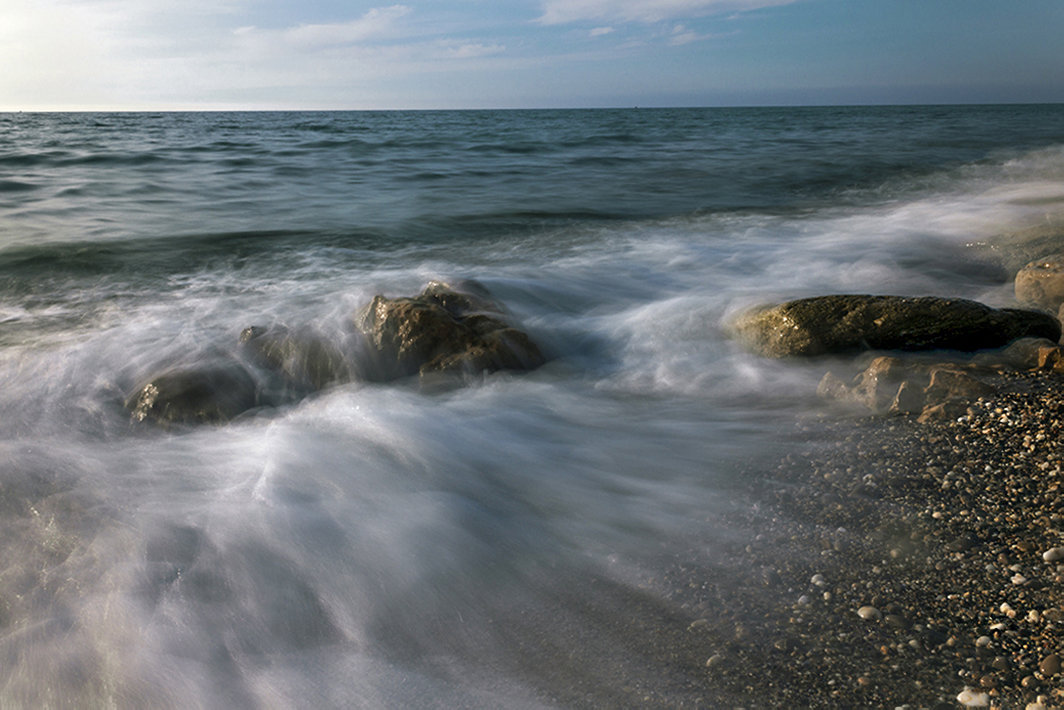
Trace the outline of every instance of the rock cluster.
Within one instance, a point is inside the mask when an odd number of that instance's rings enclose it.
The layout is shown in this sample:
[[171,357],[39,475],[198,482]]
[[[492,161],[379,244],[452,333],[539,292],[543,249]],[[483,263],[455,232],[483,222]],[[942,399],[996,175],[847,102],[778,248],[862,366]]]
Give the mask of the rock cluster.
[[971,401],[995,391],[994,387],[956,365],[908,361],[897,357],[881,356],[876,358],[848,384],[831,372],[825,374],[818,388],[818,395],[824,398],[858,403],[879,414],[919,414],[921,420],[954,417],[964,413]]
[[215,353],[192,364],[167,367],[138,384],[124,402],[134,421],[150,421],[164,425],[225,422],[253,408],[290,402],[332,385],[359,380],[382,382],[413,376],[424,378],[453,377],[505,370],[531,371],[546,362],[542,352],[526,333],[513,326],[504,310],[479,283],[469,281],[456,285],[433,281],[418,296],[402,298],[378,296],[352,318],[353,336],[363,347],[345,347],[309,330],[249,326],[240,333],[238,350],[230,354]]
[[832,295],[797,300],[743,314],[732,327],[741,342],[760,354],[771,357],[813,356],[869,350],[899,350],[904,351],[943,350],[974,351],[1001,347],[1021,337],[1039,337],[1057,341],[1061,336],[1060,321],[1042,312],[1016,309],[995,309],[974,301],[953,298],[856,295]]

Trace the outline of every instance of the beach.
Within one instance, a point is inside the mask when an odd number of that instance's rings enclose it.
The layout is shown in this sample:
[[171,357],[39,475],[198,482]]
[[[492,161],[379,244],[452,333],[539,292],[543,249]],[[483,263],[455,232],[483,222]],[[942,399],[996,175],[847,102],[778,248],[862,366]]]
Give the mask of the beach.
[[[915,415],[800,425],[802,445],[771,474],[776,486],[750,490],[749,541],[734,552],[748,567],[738,605],[691,594],[692,634],[705,637],[706,673],[737,706],[758,706],[741,699],[760,696],[764,707],[958,707],[958,695],[971,707],[1059,707],[1061,696],[1061,552],[1061,413],[1064,408],[1064,384],[1058,374],[1017,373],[999,379],[1000,392],[973,403],[966,414],[948,421],[917,423]],[[756,613],[728,614],[735,607]]]
[[[1014,277],[1027,263],[1060,251],[1064,232],[1064,106],[988,105],[556,110],[0,114],[0,656],[0,707],[280,708],[696,708],[957,706],[957,697],[1009,707],[1057,703],[1057,566],[1056,497],[1059,374],[1038,365],[979,365],[1016,332],[985,327],[1007,317],[1041,338],[1056,312],[1018,316]],[[904,399],[897,383],[874,414],[853,379],[879,352],[767,356],[736,335],[735,322],[760,307],[816,297],[868,311],[887,303],[956,307],[980,318],[993,343],[923,337],[919,344],[987,352],[907,355],[952,363],[913,373]],[[965,397],[929,416],[909,400],[926,390]],[[871,341],[861,333],[834,342],[858,348]],[[871,317],[907,333],[905,319]]]

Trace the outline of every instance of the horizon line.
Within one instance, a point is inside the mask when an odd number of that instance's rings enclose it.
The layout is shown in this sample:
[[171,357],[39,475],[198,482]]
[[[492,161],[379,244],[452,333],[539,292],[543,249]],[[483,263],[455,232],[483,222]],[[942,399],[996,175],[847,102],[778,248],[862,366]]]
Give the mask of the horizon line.
[[0,108],[0,114],[87,113],[287,113],[415,112],[512,111],[583,111],[630,110],[728,109],[767,108],[865,108],[959,106],[1043,106],[1064,105],[1064,100],[1051,101],[952,101],[930,102],[788,103],[766,103],[645,105],[557,106],[466,107],[432,108],[327,108],[315,107],[293,108],[251,108],[247,107],[205,108],[186,107],[154,108],[34,108],[24,109]]

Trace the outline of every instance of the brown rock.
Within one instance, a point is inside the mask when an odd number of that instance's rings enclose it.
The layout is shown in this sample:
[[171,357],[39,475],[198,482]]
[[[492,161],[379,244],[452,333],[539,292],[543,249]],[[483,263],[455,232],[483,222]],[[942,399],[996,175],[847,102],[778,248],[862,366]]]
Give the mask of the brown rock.
[[1001,347],[1020,337],[1043,337],[1057,342],[1062,332],[1057,319],[1045,313],[1013,309],[997,309],[964,299],[859,295],[839,295],[803,299],[743,314],[732,325],[735,336],[754,351],[769,357],[812,356],[869,349],[910,351],[944,349],[971,351]]
[[1060,359],[1060,347],[1054,342],[1044,338],[1020,338],[996,354],[991,354],[987,357],[980,356],[985,364],[994,365],[1003,365],[1020,370],[1043,369],[1052,369]]
[[1055,312],[1064,304],[1064,254],[1058,253],[1032,261],[1019,270],[1014,283],[1016,299],[1021,303],[1046,309]]
[[439,282],[432,282],[420,295],[409,298],[389,298],[379,295],[356,316],[356,324],[366,336],[376,362],[369,379],[387,380],[413,375],[473,373],[503,370],[531,370],[543,364],[544,358],[536,344],[524,333],[504,320],[500,308],[481,294],[465,294]]
[[957,398],[972,400],[988,395],[996,391],[994,387],[983,382],[959,370],[948,368],[933,368],[930,373],[930,381],[925,391],[928,403],[939,403],[948,399]]
[[337,347],[325,339],[310,332],[294,333],[283,327],[269,329],[253,326],[241,331],[240,341],[262,365],[271,370],[281,373],[298,387],[311,390],[319,390],[331,384],[348,381],[354,378],[351,365]]
[[925,407],[926,396],[923,389],[909,381],[906,381],[901,383],[897,390],[896,394],[887,411],[892,414],[907,414],[921,411]]
[[1044,676],[1049,677],[1060,673],[1061,669],[1061,663],[1059,657],[1055,654],[1049,654],[1044,657],[1039,665],[1040,670]]
[[170,369],[154,376],[136,388],[124,403],[135,422],[149,421],[166,426],[174,424],[217,423],[229,420],[258,404],[256,383],[246,369],[237,362],[217,362]]
[[917,419],[918,423],[926,423],[934,421],[944,421],[957,418],[967,413],[968,409],[968,400],[957,398],[926,406]]

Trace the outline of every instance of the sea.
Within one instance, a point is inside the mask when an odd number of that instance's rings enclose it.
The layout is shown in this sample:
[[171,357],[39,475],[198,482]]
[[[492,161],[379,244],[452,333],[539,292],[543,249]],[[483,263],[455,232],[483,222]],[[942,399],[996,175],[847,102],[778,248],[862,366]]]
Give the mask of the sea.
[[[731,319],[759,304],[832,293],[957,296],[1001,306],[1013,304],[1011,278],[1028,244],[1050,247],[1064,235],[1064,105],[329,112],[0,113],[0,706],[7,708],[502,708],[715,707],[713,680],[703,663],[681,664],[664,630],[696,619],[679,588],[727,582],[749,530],[732,523],[792,446],[798,417],[848,417],[815,396],[824,364],[762,359],[728,338]],[[305,328],[337,341],[350,333],[355,313],[376,295],[414,295],[432,280],[480,282],[549,359],[536,371],[487,373],[439,390],[411,381],[342,384],[220,424],[162,427],[133,420],[122,402],[146,379],[177,362],[187,367],[237,347],[240,330],[252,325]]]

